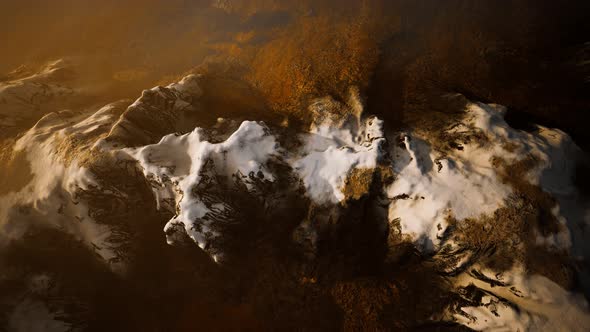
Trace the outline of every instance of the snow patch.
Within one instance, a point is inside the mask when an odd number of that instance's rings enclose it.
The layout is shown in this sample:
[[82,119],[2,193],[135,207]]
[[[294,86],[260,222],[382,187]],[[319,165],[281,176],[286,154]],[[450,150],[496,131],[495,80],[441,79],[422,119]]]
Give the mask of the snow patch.
[[[98,184],[89,170],[79,164],[76,158],[67,163],[58,152],[60,144],[64,138],[77,138],[91,137],[112,122],[109,105],[87,118],[67,112],[51,113],[45,116],[16,142],[14,152],[25,153],[32,175],[31,181],[17,192],[12,192],[0,197],[0,225],[2,238],[13,239],[21,236],[28,226],[42,221],[48,225],[63,229],[81,239],[98,253],[106,261],[116,257],[105,242],[110,233],[108,227],[97,224],[89,215],[89,210],[86,203],[77,199],[77,191],[97,188]],[[23,211],[21,207],[28,207]]]
[[[511,191],[510,187],[502,183],[498,178],[492,164],[492,158],[498,151],[474,142],[462,145],[462,150],[444,155],[431,150],[431,144],[424,138],[403,133],[401,145],[394,145],[392,151],[394,170],[397,174],[396,180],[387,190],[389,197],[392,201],[389,211],[389,221],[399,220],[402,232],[421,244],[426,250],[433,250],[440,242],[440,238],[447,226],[446,218],[453,217],[459,220],[491,213],[501,206]],[[489,122],[481,121],[482,116],[476,116],[475,121],[480,127],[489,126]],[[473,115],[474,106],[469,110]],[[488,115],[486,111],[481,115]]]
[[523,268],[518,266],[512,270],[499,275],[492,271],[486,270],[480,270],[487,279],[500,281],[501,285],[491,285],[466,273],[457,278],[457,286],[462,287],[473,285],[487,292],[479,306],[469,306],[460,308],[461,312],[453,315],[457,321],[477,331],[499,330],[514,331],[587,331],[590,327],[590,314],[586,300],[581,295],[570,293],[552,281],[540,275],[527,276]]
[[190,133],[181,136],[169,135],[163,137],[159,143],[135,149],[126,150],[132,157],[139,161],[147,177],[152,178],[161,185],[156,191],[157,197],[175,197],[177,214],[165,226],[165,231],[171,230],[175,225],[182,224],[189,235],[201,248],[205,248],[210,238],[218,236],[211,228],[210,222],[203,219],[209,210],[199,196],[194,190],[201,180],[202,174],[207,163],[212,163],[216,174],[230,177],[237,174],[244,176],[252,174],[262,175],[266,179],[272,181],[274,176],[266,169],[265,164],[277,151],[277,143],[264,124],[246,120],[227,140],[221,143],[214,144],[204,140],[202,130],[198,128]]
[[385,142],[382,126],[383,122],[375,117],[365,120],[357,134],[354,129],[347,126],[341,127],[325,123],[313,128],[310,133],[301,135],[304,145],[301,152],[302,156],[294,158],[291,162],[293,168],[302,180],[309,196],[318,204],[335,203],[343,201],[346,197],[342,191],[347,177],[353,169],[368,169],[375,168],[383,154],[382,146]]
[[[400,144],[392,146],[393,168],[397,175],[396,181],[386,190],[391,201],[389,212],[389,222],[399,221],[403,233],[428,250],[436,249],[447,226],[447,218],[452,217],[458,220],[489,214],[504,205],[505,200],[512,191],[509,185],[502,183],[497,174],[497,170],[493,163],[493,157],[500,157],[510,164],[529,155],[534,155],[539,162],[534,169],[529,171],[527,180],[554,194],[561,193],[572,193],[571,175],[575,166],[575,160],[572,156],[577,148],[562,131],[539,127],[536,133],[528,133],[511,128],[504,120],[505,108],[501,105],[473,103],[468,106],[464,120],[460,123],[447,130],[448,134],[470,134],[481,139],[458,143],[458,148],[444,154],[431,150],[432,145],[428,138],[410,133],[402,134]],[[546,239],[562,248],[569,246],[568,234],[560,234],[557,239]]]

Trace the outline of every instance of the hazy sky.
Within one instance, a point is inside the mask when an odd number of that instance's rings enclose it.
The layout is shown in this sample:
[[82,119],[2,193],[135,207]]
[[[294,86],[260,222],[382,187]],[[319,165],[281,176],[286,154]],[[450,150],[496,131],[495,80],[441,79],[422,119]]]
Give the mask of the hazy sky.
[[[57,57],[83,55],[106,55],[109,61],[122,64],[139,66],[154,65],[157,61],[164,66],[172,55],[169,49],[182,41],[187,52],[195,52],[195,48],[190,45],[199,45],[198,30],[199,24],[205,16],[199,15],[202,7],[199,1],[182,1],[178,0],[166,1],[109,1],[80,0],[28,1],[3,1],[0,13],[0,39],[3,45],[0,57],[0,71],[4,72],[25,62]],[[183,58],[182,50],[177,49],[178,58]]]

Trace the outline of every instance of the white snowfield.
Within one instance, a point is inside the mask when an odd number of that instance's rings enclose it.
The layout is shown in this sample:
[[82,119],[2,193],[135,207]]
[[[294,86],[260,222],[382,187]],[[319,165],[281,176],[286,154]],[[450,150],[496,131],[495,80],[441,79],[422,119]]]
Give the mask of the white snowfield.
[[[562,232],[549,238],[539,237],[539,244],[570,250],[577,255],[590,254],[585,245],[587,239],[583,232],[571,234],[566,230],[581,223],[588,224],[589,206],[580,204],[571,179],[579,149],[566,134],[558,130],[541,128],[533,134],[513,129],[503,119],[505,110],[502,106],[473,103],[469,105],[463,121],[448,129],[448,133],[478,138],[454,143],[462,148],[440,152],[430,137],[412,131],[385,134],[382,121],[374,117],[363,117],[361,106],[349,101],[351,110],[343,121],[324,119],[296,138],[302,143],[298,149],[286,150],[280,146],[278,132],[261,122],[245,121],[224,141],[217,143],[208,142],[205,129],[197,128],[183,135],[171,134],[162,137],[158,143],[133,148],[117,147],[102,140],[116,121],[107,106],[89,117],[48,114],[16,142],[14,152],[25,153],[31,169],[32,179],[23,189],[0,196],[0,236],[17,238],[27,224],[44,218],[67,230],[95,248],[106,261],[113,257],[105,242],[110,230],[93,222],[85,203],[75,201],[76,191],[98,186],[91,173],[77,163],[76,156],[68,163],[58,157],[61,139],[68,136],[95,137],[88,147],[97,153],[110,153],[123,159],[136,161],[152,184],[159,208],[171,205],[174,215],[164,228],[170,243],[175,241],[167,235],[172,229],[183,228],[193,241],[217,260],[222,252],[208,250],[210,241],[220,236],[206,215],[213,210],[224,210],[224,201],[208,206],[196,189],[206,176],[217,175],[247,179],[251,175],[271,182],[277,178],[269,164],[272,160],[288,164],[299,179],[308,196],[315,204],[337,208],[348,199],[343,191],[347,178],[356,170],[390,166],[396,179],[383,190],[389,199],[389,223],[400,225],[402,233],[426,252],[437,251],[441,245],[440,237],[447,227],[447,218],[451,217],[459,221],[491,214],[504,205],[512,190],[510,186],[502,182],[493,163],[496,156],[510,163],[534,154],[539,163],[527,175],[529,181],[555,196],[559,204],[554,213],[565,226]],[[513,296],[509,287],[490,289],[489,285],[468,275],[457,276],[457,287],[470,283],[490,293],[483,300],[487,306],[462,308],[465,314],[453,318],[476,330],[513,330],[515,326],[525,330],[560,330],[554,322],[562,322],[570,330],[590,330],[586,304],[543,277],[526,275],[522,270],[516,269],[502,276],[525,297]],[[167,87],[175,91],[174,96],[185,93],[197,96],[201,94],[195,80],[187,79]],[[32,214],[20,215],[19,206],[32,206]],[[519,310],[501,303],[500,298],[509,299]],[[75,225],[67,224],[73,218],[81,221]]]
[[438,239],[446,229],[446,218],[450,216],[460,219],[491,213],[500,207],[510,191],[509,187],[498,180],[490,160],[493,155],[493,150],[468,146],[466,150],[459,152],[455,155],[442,157],[430,150],[430,145],[418,137],[405,135],[404,140],[405,149],[394,146],[394,168],[398,176],[396,180],[387,190],[391,203],[389,213],[391,222],[397,219],[401,222],[402,232],[410,236],[427,250],[433,250],[439,243]]
[[[497,105],[470,104],[465,121],[449,130],[464,133],[484,133],[486,140],[465,142],[460,149],[443,154],[432,150],[427,138],[403,132],[403,147],[391,143],[392,166],[396,179],[392,185],[385,189],[391,201],[389,212],[390,221],[400,221],[403,233],[427,250],[437,249],[440,236],[445,230],[447,216],[460,220],[490,214],[503,205],[511,190],[510,186],[501,181],[492,162],[494,157],[500,157],[511,163],[530,154],[536,156],[541,163],[529,173],[531,183],[540,184],[550,192],[567,193],[573,190],[569,179],[574,166],[574,157],[564,163],[565,155],[577,153],[577,148],[563,132],[543,128],[536,134],[526,133],[510,128],[503,119],[504,108]],[[263,165],[272,156],[286,160],[301,179],[309,197],[319,204],[336,204],[347,199],[342,191],[346,179],[354,169],[370,169],[376,167],[380,159],[384,158],[382,121],[376,118],[368,118],[355,124],[341,123],[335,128],[333,123],[312,126],[310,132],[301,134],[302,147],[297,151],[283,151],[269,129],[259,122],[245,122],[225,143],[213,144],[202,140],[199,129],[182,136],[168,135],[156,144],[128,151],[132,156],[139,161],[146,175],[154,178],[163,185],[157,193],[158,197],[176,197],[178,215],[169,222],[176,224],[183,223],[189,233],[202,248],[206,245],[203,235],[194,232],[195,221],[206,214],[207,210],[201,202],[190,194],[192,186],[199,182],[199,173],[205,160],[212,159],[218,172],[227,175],[262,171],[266,179],[273,179]],[[569,247],[569,234],[562,234],[555,239],[547,239],[553,244],[565,248]],[[510,152],[503,147],[509,142],[514,146]],[[201,225],[203,233],[209,232],[207,225]]]
[[218,174],[229,176],[239,173],[243,175],[261,172],[266,179],[273,180],[272,174],[265,170],[264,165],[271,156],[276,153],[277,145],[275,138],[267,132],[267,128],[261,123],[246,121],[224,142],[213,144],[201,139],[202,132],[198,129],[190,133],[182,136],[170,135],[164,137],[159,143],[136,149],[129,149],[130,155],[137,159],[148,177],[153,177],[163,185],[161,189],[164,193],[157,192],[158,197],[165,195],[174,195],[177,205],[177,215],[168,222],[165,231],[174,225],[182,224],[191,238],[203,249],[207,243],[207,235],[218,236],[202,218],[210,211],[193,191],[199,181],[206,162],[212,162]]
[[[491,214],[502,206],[512,191],[510,186],[501,181],[492,162],[494,157],[500,157],[508,162],[514,162],[533,154],[539,161],[538,165],[528,173],[529,181],[554,194],[573,195],[575,191],[570,181],[578,148],[562,131],[541,128],[533,134],[511,129],[503,119],[505,110],[501,105],[470,104],[464,121],[448,131],[483,136],[482,141],[473,140],[461,143],[462,148],[443,154],[433,150],[429,138],[409,133],[401,133],[404,146],[392,145],[390,152],[392,166],[396,179],[388,188],[384,188],[391,200],[389,212],[390,221],[399,220],[404,234],[428,251],[437,250],[440,243],[440,236],[445,230],[447,216],[460,220]],[[168,135],[156,144],[128,151],[141,164],[146,175],[161,183],[159,197],[175,197],[177,204],[177,215],[168,222],[167,228],[180,223],[201,248],[206,248],[208,236],[220,236],[211,232],[208,222],[201,219],[209,211],[191,190],[199,181],[199,174],[206,160],[212,160],[218,173],[226,175],[263,172],[265,179],[274,179],[264,164],[271,158],[279,158],[289,163],[300,178],[310,198],[318,204],[335,205],[347,199],[342,191],[346,178],[355,169],[374,168],[385,155],[383,148],[385,141],[381,119],[371,118],[362,121],[335,123],[329,122],[312,127],[309,133],[301,133],[302,147],[296,151],[285,151],[278,146],[278,141],[263,123],[245,122],[225,142],[214,144],[202,140],[198,130],[182,136]],[[576,297],[542,276],[527,276],[522,269],[516,269],[502,276],[509,280],[506,287],[492,288],[489,284],[465,274],[457,277],[457,287],[471,283],[491,294],[483,298],[482,306],[461,308],[464,315],[453,315],[455,320],[477,330],[558,330],[566,325],[568,330],[583,331],[590,327],[586,302]],[[570,234],[565,230],[553,239],[539,239],[548,245],[566,249],[570,247]],[[518,309],[499,300],[508,298]],[[508,142],[513,146],[509,150],[505,147]],[[511,287],[520,292],[517,297]],[[564,223],[566,218],[559,216]]]
[[385,140],[382,128],[382,121],[377,118],[365,119],[358,134],[353,129],[336,127],[323,124],[318,127],[312,127],[311,133],[301,135],[304,145],[299,155],[291,159],[291,165],[302,180],[309,196],[319,204],[336,203],[346,200],[346,196],[342,192],[346,179],[354,169],[370,169],[376,167],[383,154],[382,146],[384,145]]
[[0,240],[20,237],[31,223],[42,222],[64,230],[70,233],[90,246],[106,261],[114,257],[105,242],[109,234],[108,228],[97,224],[90,216],[87,205],[78,199],[77,191],[97,186],[94,176],[87,168],[80,166],[76,158],[67,164],[58,153],[61,142],[66,138],[74,139],[92,137],[106,130],[114,118],[110,112],[113,106],[107,105],[89,117],[69,112],[51,113],[45,116],[19,139],[14,146],[14,153],[24,154],[30,166],[31,179],[24,187],[0,197]]
[[499,275],[493,271],[482,269],[478,269],[490,280],[500,281],[503,285],[493,286],[466,273],[457,277],[455,281],[457,286],[463,286],[474,285],[488,294],[483,297],[480,306],[469,306],[460,308],[462,313],[452,315],[458,322],[478,331],[587,331],[590,327],[590,318],[588,304],[582,294],[573,294],[565,290],[551,280],[539,275],[529,275],[520,267],[515,267],[511,271]]
[[[460,220],[490,214],[503,205],[505,200],[511,192],[511,188],[500,180],[493,164],[493,157],[499,157],[511,163],[531,155],[539,159],[539,164],[528,173],[529,181],[534,184],[541,185],[544,190],[556,194],[573,194],[574,190],[571,180],[579,150],[567,135],[561,131],[540,127],[538,133],[528,133],[510,128],[503,118],[506,109],[502,106],[473,103],[468,106],[467,114],[463,122],[449,129],[448,133],[473,134],[485,135],[485,139],[468,142],[460,142],[461,148],[444,154],[432,150],[428,138],[403,132],[404,148],[394,145],[391,152],[393,159],[393,167],[398,179],[386,190],[392,202],[389,213],[391,222],[396,219],[400,221],[403,233],[408,235],[428,250],[433,250],[440,244],[439,238],[447,226],[446,220],[448,216]],[[569,234],[561,234],[558,238],[550,240],[556,245],[569,248]],[[506,144],[511,144],[511,149],[505,149]]]
[[184,135],[168,135],[156,144],[126,151],[140,163],[146,176],[161,184],[155,190],[156,196],[160,199],[175,197],[177,215],[167,223],[165,231],[181,223],[191,238],[202,248],[207,247],[207,238],[219,236],[203,218],[210,211],[193,190],[199,182],[202,170],[206,162],[213,162],[216,174],[228,176],[239,174],[243,176],[261,173],[266,180],[273,181],[274,175],[264,166],[270,158],[278,158],[291,164],[294,170],[300,177],[310,197],[319,204],[334,204],[346,199],[342,191],[347,176],[356,168],[374,168],[381,153],[380,146],[384,140],[380,132],[381,121],[375,118],[366,121],[363,132],[367,140],[354,137],[349,130],[321,127],[308,134],[302,134],[302,139],[305,143],[300,151],[287,152],[279,147],[277,140],[263,123],[246,121],[224,142],[215,144],[202,140],[200,129]]

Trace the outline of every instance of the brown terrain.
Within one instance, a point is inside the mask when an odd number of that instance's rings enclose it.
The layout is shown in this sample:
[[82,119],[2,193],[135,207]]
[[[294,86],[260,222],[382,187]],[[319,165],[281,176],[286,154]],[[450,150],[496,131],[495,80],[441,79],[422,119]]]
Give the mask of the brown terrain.
[[[439,150],[454,148],[441,129],[461,116],[465,100],[448,96],[459,93],[470,99],[507,105],[509,125],[529,131],[533,122],[567,131],[586,152],[590,147],[590,132],[583,118],[590,108],[590,2],[533,0],[501,1],[434,0],[298,1],[276,0],[122,1],[9,1],[0,5],[0,39],[4,45],[0,60],[0,84],[9,84],[35,73],[46,61],[65,58],[74,63],[74,76],[64,76],[58,84],[71,88],[76,96],[43,103],[16,127],[0,127],[0,195],[21,189],[31,178],[26,159],[12,151],[13,142],[47,113],[66,109],[82,113],[122,99],[114,111],[122,120],[109,134],[112,141],[131,147],[157,142],[165,134],[214,125],[218,117],[263,120],[284,130],[284,138],[313,122],[308,106],[315,99],[327,96],[346,104],[352,86],[358,90],[367,112],[386,120],[387,130],[417,128],[439,139]],[[262,330],[429,331],[461,331],[469,329],[452,323],[440,323],[442,309],[464,300],[451,290],[444,269],[389,228],[378,183],[392,181],[392,174],[354,172],[344,190],[351,198],[331,226],[322,228],[316,252],[310,255],[291,239],[301,221],[323,223],[328,213],[307,199],[285,165],[273,165],[285,176],[272,184],[257,182],[264,190],[282,194],[289,205],[269,209],[267,199],[250,192],[230,192],[221,179],[202,190],[228,198],[241,221],[227,224],[221,244],[227,256],[221,266],[190,242],[175,246],[167,245],[162,230],[171,213],[157,210],[151,187],[135,164],[113,164],[109,159],[94,161],[93,168],[105,186],[129,194],[120,205],[95,197],[91,200],[103,214],[94,217],[101,222],[119,227],[118,240],[129,245],[118,247],[130,268],[123,276],[113,272],[74,237],[55,229],[35,227],[0,250],[0,331],[13,300],[28,295],[28,279],[40,273],[50,274],[55,283],[37,297],[66,310],[64,319],[85,331],[258,331]],[[551,279],[567,289],[577,289],[574,263],[565,254],[555,253],[547,263],[535,247],[530,225],[550,234],[560,226],[550,212],[556,200],[536,186],[515,179],[535,165],[534,159],[511,165],[500,159],[496,162],[505,182],[515,189],[515,205],[495,211],[493,236],[478,223],[456,225],[460,245],[477,252],[483,264],[500,270],[509,269],[516,260],[524,261],[528,269]],[[203,89],[197,108],[208,111],[199,117],[168,120],[166,105],[153,109],[127,108],[145,89],[177,81],[188,74],[197,74]],[[63,142],[64,159],[87,148],[85,141]],[[576,178],[577,186],[588,194],[589,166],[581,164]],[[128,135],[135,127],[149,128],[151,135]],[[143,112],[162,112],[145,122]],[[512,241],[524,244],[519,252],[511,250]]]

